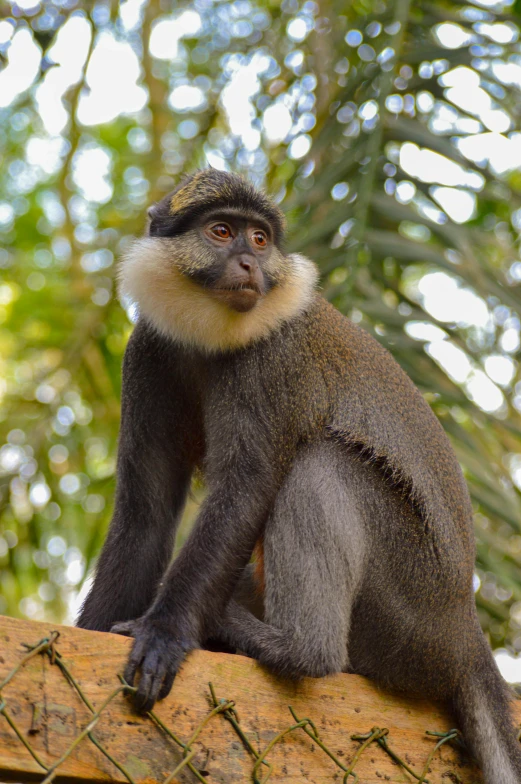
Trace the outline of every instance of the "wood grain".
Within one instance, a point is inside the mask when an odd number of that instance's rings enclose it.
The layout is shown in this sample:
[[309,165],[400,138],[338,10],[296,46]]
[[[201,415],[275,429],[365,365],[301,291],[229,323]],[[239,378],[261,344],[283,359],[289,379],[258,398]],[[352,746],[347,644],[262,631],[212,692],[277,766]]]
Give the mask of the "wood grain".
[[[278,680],[252,660],[242,656],[195,651],[188,657],[169,697],[155,707],[158,716],[185,743],[212,707],[208,685],[212,681],[218,698],[234,699],[242,728],[256,750],[264,749],[275,736],[294,722],[287,707],[291,704],[300,718],[312,718],[324,742],[346,764],[361,745],[349,737],[354,733],[365,733],[375,726],[389,728],[388,745],[415,770],[420,773],[434,742],[425,735],[425,730],[446,731],[454,722],[440,706],[387,694],[362,677],[341,674],[322,679],[306,679],[298,685]],[[56,665],[46,656],[39,655],[28,662],[1,692],[7,711],[46,765],[54,764],[93,717]],[[96,710],[119,683],[117,673],[122,671],[131,641],[122,637],[72,628],[0,617],[0,682],[26,653],[21,643],[34,644],[55,629],[61,633],[56,648]],[[104,711],[92,734],[130,773],[138,784],[161,783],[182,759],[181,749],[148,718],[135,715],[126,697],[120,694]],[[211,784],[249,783],[254,761],[228,721],[218,714],[206,724],[193,748],[197,749],[193,762]],[[339,768],[299,729],[274,746],[267,757],[274,768],[270,782],[323,784],[343,781]],[[59,769],[58,782],[124,782],[128,779],[85,737]],[[45,774],[16,736],[4,717],[0,714],[0,781],[41,781]],[[435,755],[428,777],[430,784],[482,784],[481,776],[464,754],[446,745]],[[374,743],[362,755],[355,769],[362,784],[381,784],[385,782],[414,782],[413,778],[397,765]],[[198,779],[185,768],[176,781],[193,782]],[[515,707],[517,719],[521,721],[521,704]]]

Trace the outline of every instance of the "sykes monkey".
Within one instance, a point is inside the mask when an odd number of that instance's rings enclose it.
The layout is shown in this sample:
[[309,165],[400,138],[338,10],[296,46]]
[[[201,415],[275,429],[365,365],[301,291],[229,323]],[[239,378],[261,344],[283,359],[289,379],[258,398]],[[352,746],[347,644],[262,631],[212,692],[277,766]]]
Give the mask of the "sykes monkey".
[[[135,705],[144,712],[168,694],[185,654],[211,637],[243,650],[276,672],[290,677],[320,676],[341,671],[357,672],[390,687],[447,701],[453,707],[468,744],[482,766],[487,784],[521,784],[521,753],[509,711],[509,697],[476,617],[472,584],[474,549],[471,505],[461,470],[444,432],[417,389],[386,350],[316,293],[317,269],[307,258],[283,252],[284,217],[274,203],[238,176],[209,169],[194,174],[151,210],[147,236],[135,242],[122,265],[121,290],[138,304],[140,315],[125,355],[115,511],[94,582],[78,621],[85,628],[131,634],[135,639],[125,675],[130,684],[141,671]],[[177,558],[169,565],[176,531],[194,469],[203,469],[208,492],[194,527]],[[256,566],[248,565],[255,548]]]

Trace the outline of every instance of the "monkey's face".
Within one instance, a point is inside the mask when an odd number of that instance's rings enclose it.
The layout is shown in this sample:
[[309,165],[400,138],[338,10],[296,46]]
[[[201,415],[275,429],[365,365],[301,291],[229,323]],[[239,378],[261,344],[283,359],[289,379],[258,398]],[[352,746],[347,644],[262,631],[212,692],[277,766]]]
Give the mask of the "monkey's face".
[[187,346],[193,346],[206,352],[234,350],[266,336],[280,325],[302,311],[313,298],[318,273],[313,264],[298,254],[287,255],[280,250],[283,234],[283,215],[270,200],[236,175],[205,169],[191,178],[150,209],[147,236],[134,242],[126,254],[119,271],[121,294],[139,306],[139,311],[162,333]]
[[184,272],[194,281],[205,288],[208,294],[237,312],[249,312],[276,283],[273,266],[274,245],[271,229],[268,223],[255,215],[247,216],[229,210],[210,213],[202,218],[186,233],[185,240],[191,250],[196,245],[200,248],[197,255],[199,262],[195,267],[192,263]]

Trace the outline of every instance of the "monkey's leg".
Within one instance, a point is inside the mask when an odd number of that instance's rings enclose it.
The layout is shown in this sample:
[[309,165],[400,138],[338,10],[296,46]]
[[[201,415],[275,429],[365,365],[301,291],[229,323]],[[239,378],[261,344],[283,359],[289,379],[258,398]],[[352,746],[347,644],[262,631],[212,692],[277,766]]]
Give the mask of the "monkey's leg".
[[[249,563],[245,568],[238,582],[233,595],[236,602],[251,612],[258,618],[262,619],[264,613],[262,596],[259,592],[255,579],[254,572],[254,564]],[[222,637],[215,633],[215,635],[210,637],[204,641],[203,648],[206,650],[228,653],[235,653],[237,648],[223,641]]]
[[348,638],[351,608],[361,580],[365,557],[365,537],[357,518],[345,479],[345,464],[335,444],[327,443],[304,449],[297,458],[279,493],[264,533],[264,568],[265,572],[264,623],[234,599],[228,606],[220,631],[225,640],[280,674],[296,677],[308,675],[316,677],[346,669],[348,662]]
[[472,589],[472,562],[464,559],[454,536],[450,550],[444,547],[444,539],[452,534],[432,524],[433,530],[429,531],[419,509],[409,502],[405,493],[383,477],[377,463],[361,460],[353,453],[346,453],[346,480],[359,500],[354,502],[365,530],[372,533],[364,580],[352,614],[349,646],[350,668],[357,673],[374,679],[385,686],[451,703],[468,746],[483,768],[485,784],[521,784],[521,752],[509,708],[508,690],[499,673],[490,649],[479,626]]
[[239,604],[244,607],[256,617],[260,620],[264,620],[264,601],[263,594],[258,582],[256,575],[257,570],[255,564],[250,563],[245,568],[238,582],[233,595],[233,599]]
[[122,417],[118,452],[117,487],[114,512],[108,536],[99,559],[93,586],[82,608],[77,625],[89,629],[109,631],[116,622],[134,619],[143,614],[152,603],[160,580],[171,558],[176,527],[184,505],[193,466],[185,448],[186,440],[185,429],[192,426],[185,402],[183,381],[177,368],[175,348],[167,346],[140,321],[128,343],[123,370]]

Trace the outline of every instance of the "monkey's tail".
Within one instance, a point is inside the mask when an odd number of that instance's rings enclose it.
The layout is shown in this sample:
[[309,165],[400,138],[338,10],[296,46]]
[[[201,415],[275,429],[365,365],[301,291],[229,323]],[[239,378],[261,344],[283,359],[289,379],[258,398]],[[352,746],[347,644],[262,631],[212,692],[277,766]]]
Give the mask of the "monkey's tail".
[[517,738],[517,732],[513,722],[510,707],[511,695],[497,668],[496,664],[488,647],[481,654],[476,667],[472,661],[468,661],[468,672],[458,687],[454,701],[455,712],[467,746],[480,765],[484,775],[485,784],[521,784],[521,745]]

